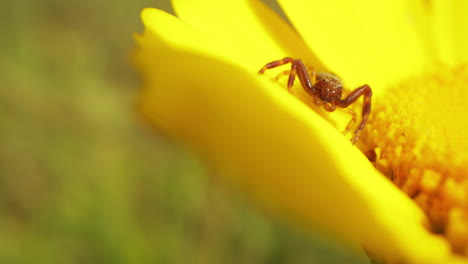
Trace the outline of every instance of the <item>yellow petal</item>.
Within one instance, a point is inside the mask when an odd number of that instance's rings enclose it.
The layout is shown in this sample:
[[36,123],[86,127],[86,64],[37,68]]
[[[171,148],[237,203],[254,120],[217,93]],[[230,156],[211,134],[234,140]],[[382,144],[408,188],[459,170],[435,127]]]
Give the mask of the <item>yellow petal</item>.
[[[446,263],[452,257],[445,241],[429,233],[423,226],[424,217],[420,210],[404,195],[378,173],[374,169],[363,155],[317,114],[271,83],[240,66],[229,62],[208,40],[186,25],[162,12],[145,10],[143,14],[144,23],[147,27],[144,35],[138,38],[139,43],[136,58],[145,79],[145,88],[141,95],[141,113],[159,128],[190,146],[210,162],[229,171],[225,180],[243,189],[260,205],[273,212],[284,216],[308,228],[317,227],[357,247],[363,245],[368,250],[386,258],[414,263]],[[184,34],[174,34],[169,32],[184,32]]]
[[457,58],[459,62],[465,63],[468,59],[468,20],[467,16],[468,10],[468,2],[459,0],[454,0],[452,4],[454,7],[453,11],[454,11],[452,19],[454,20],[453,25],[455,29],[455,39],[457,54]]
[[189,0],[174,0],[173,3],[175,11],[180,18],[216,40],[226,47],[226,52],[232,52],[254,71],[258,71],[260,67],[269,62],[275,60],[288,56],[301,59],[320,70],[324,70],[323,66],[312,54],[304,43],[287,23],[260,1],[245,0],[235,1],[211,0],[201,0],[197,1]]
[[[153,42],[162,42],[174,49],[179,49],[183,50],[188,49],[194,50],[198,53],[214,56],[221,60],[229,61],[235,64],[238,60],[232,54],[225,52],[225,49],[211,39],[201,33],[188,25],[179,20],[179,19],[160,10],[152,8],[146,8],[141,12],[142,19],[145,26],[145,41],[138,35],[135,36],[137,41],[149,43]],[[156,58],[154,61],[146,61],[148,68],[153,64],[160,64],[160,60]],[[181,64],[180,70],[184,69]],[[153,37],[158,39],[152,40]]]
[[431,22],[432,40],[435,46],[435,50],[439,59],[445,64],[450,66],[454,66],[458,63],[459,59],[457,55],[457,51],[455,43],[456,38],[454,18],[454,11],[455,7],[453,1],[439,0],[434,0],[429,8],[429,10],[431,17]]
[[300,34],[309,46],[327,66],[343,78],[351,88],[368,82],[378,97],[389,85],[409,76],[420,72],[432,64],[430,53],[426,45],[426,32],[421,29],[425,13],[421,11],[421,6],[415,4],[411,5],[406,1],[388,1],[384,3],[377,1],[368,0],[354,1],[346,1],[340,0],[324,1],[280,0],[280,4]]

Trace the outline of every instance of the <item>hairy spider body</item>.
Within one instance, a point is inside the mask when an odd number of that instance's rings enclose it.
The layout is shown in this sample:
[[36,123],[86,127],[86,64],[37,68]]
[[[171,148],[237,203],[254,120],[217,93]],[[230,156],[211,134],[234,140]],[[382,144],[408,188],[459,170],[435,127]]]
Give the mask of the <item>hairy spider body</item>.
[[[292,93],[292,88],[297,75],[304,90],[313,97],[315,105],[323,105],[324,109],[330,112],[335,111],[337,107],[341,108],[345,108],[357,101],[361,96],[363,97],[362,116],[361,122],[356,129],[351,140],[353,144],[358,140],[360,133],[364,127],[369,117],[371,110],[372,89],[366,84],[359,87],[354,90],[344,98],[342,100],[343,83],[335,74],[324,72],[317,72],[313,69],[308,69],[300,59],[296,59],[289,57],[281,59],[271,62],[265,65],[259,72],[261,74],[270,69],[286,64],[291,63],[291,69],[289,72],[289,76],[287,85],[288,91]],[[344,134],[348,133],[357,119],[356,113],[351,108],[346,110],[353,116],[345,129]]]

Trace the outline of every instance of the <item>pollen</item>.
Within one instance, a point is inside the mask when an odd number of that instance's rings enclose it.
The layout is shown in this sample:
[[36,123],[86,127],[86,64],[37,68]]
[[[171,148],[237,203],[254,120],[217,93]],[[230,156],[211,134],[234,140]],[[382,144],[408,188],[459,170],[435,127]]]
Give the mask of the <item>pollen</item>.
[[468,66],[464,65],[456,68],[441,68],[433,73],[407,80],[389,89],[385,95],[374,100],[372,113],[362,137],[361,147],[364,153],[376,153],[370,159],[381,172],[420,206],[428,217],[431,231],[446,237],[454,252],[468,257],[468,120],[466,116],[468,112]]

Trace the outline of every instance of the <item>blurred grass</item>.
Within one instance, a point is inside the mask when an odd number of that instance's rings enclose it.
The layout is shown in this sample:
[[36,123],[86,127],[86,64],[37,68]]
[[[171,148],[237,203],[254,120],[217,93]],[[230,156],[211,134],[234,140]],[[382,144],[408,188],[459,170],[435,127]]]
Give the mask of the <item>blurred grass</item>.
[[139,13],[143,7],[154,6],[168,8],[168,3],[148,0],[126,1],[97,1],[21,0],[3,2],[0,11],[1,33],[0,127],[0,263],[363,263],[362,259],[343,249],[333,247],[332,242],[323,237],[312,238],[272,220],[258,212],[240,197],[226,188],[208,181],[206,169],[181,148],[148,130],[134,115],[134,99],[140,84],[129,62],[129,55],[133,44],[132,33],[142,30]]

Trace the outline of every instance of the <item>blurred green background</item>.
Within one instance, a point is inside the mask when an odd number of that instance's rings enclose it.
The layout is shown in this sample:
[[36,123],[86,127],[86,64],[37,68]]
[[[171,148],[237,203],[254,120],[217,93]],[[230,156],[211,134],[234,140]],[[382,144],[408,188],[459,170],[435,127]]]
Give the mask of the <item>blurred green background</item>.
[[209,180],[207,169],[181,147],[152,132],[134,115],[134,99],[139,89],[139,80],[128,60],[133,45],[132,33],[142,31],[139,13],[142,8],[152,6],[169,10],[169,3],[155,0],[119,1],[102,0],[98,1],[21,0],[1,2],[0,7],[1,37],[0,124],[0,263],[366,263],[366,261],[342,248],[334,247],[329,239],[322,236],[310,237],[257,211],[239,194]]

